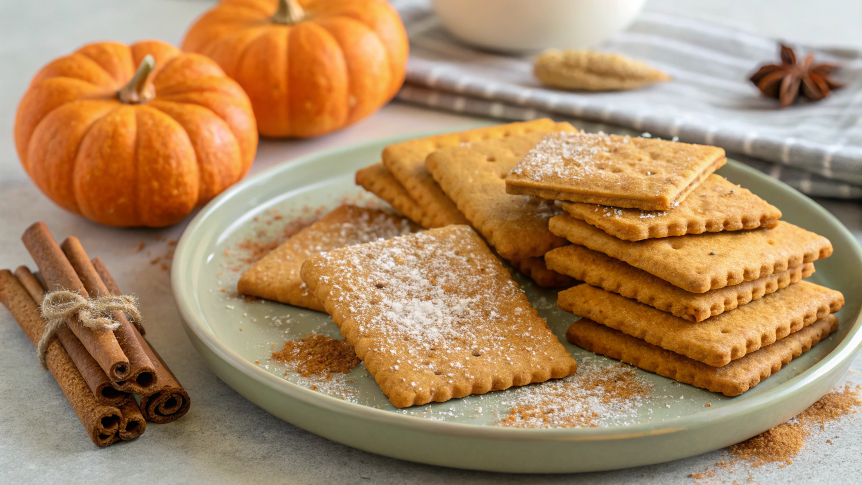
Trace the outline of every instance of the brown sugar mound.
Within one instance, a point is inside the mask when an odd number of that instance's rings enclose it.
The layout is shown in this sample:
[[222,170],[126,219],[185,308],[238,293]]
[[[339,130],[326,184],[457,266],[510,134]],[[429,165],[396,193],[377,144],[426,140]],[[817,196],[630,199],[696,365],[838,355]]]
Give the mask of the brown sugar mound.
[[771,463],[781,463],[780,468],[793,463],[792,458],[798,454],[805,444],[806,439],[817,426],[823,429],[826,423],[837,420],[846,415],[857,412],[853,409],[862,403],[860,396],[861,386],[851,387],[845,386],[826,395],[793,419],[745,441],[731,446],[729,450],[733,456],[745,460],[755,467]]
[[305,338],[287,341],[281,351],[272,354],[272,358],[286,364],[293,366],[298,373],[304,377],[317,376],[325,376],[331,373],[347,373],[359,364],[360,360],[356,355],[353,348],[345,339],[335,339],[319,334],[311,334]]

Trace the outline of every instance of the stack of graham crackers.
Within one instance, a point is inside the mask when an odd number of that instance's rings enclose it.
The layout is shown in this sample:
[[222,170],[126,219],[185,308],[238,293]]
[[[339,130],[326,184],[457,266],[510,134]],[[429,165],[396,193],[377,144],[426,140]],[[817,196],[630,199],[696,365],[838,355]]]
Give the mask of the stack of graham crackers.
[[833,248],[827,239],[781,220],[780,211],[749,191],[712,173],[727,161],[720,148],[642,138],[576,133],[554,133],[542,139],[505,178],[506,190],[511,194],[559,201],[565,212],[550,219],[549,231],[573,244],[550,250],[545,257],[548,268],[588,283],[560,292],[558,306],[581,317],[568,329],[567,338],[576,345],[679,381],[732,396],[745,392],[837,329],[836,313],[844,303],[841,293],[801,280],[814,272],[813,260],[830,256]]

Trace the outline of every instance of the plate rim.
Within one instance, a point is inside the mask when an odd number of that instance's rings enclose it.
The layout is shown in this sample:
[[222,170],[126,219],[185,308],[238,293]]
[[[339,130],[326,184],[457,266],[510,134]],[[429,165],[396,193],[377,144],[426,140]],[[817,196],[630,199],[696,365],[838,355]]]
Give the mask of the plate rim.
[[[447,422],[406,415],[346,401],[308,389],[268,373],[229,348],[210,330],[204,318],[194,309],[188,253],[193,252],[192,237],[215,211],[252,186],[265,181],[284,171],[296,170],[321,158],[345,154],[375,146],[383,146],[415,138],[451,132],[451,128],[374,139],[318,151],[284,161],[240,181],[212,200],[199,211],[185,229],[177,245],[171,269],[171,288],[184,326],[226,363],[247,377],[274,390],[311,405],[350,416],[428,433],[505,441],[582,441],[624,439],[677,432],[699,426],[713,425],[773,403],[786,395],[794,394],[849,360],[862,348],[862,311],[857,315],[844,339],[820,361],[778,387],[742,401],[684,416],[651,423],[591,428],[515,428]],[[728,158],[728,165],[774,185],[806,203],[838,229],[842,237],[853,242],[853,256],[862,266],[862,248],[846,227],[833,215],[813,200],[784,183],[738,161]]]

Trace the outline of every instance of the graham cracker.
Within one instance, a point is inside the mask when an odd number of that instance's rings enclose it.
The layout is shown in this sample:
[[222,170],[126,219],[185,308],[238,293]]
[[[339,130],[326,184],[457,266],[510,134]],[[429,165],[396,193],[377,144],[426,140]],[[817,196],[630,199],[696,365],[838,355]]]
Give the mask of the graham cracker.
[[631,265],[580,245],[570,245],[550,251],[545,257],[548,268],[605,290],[616,293],[693,322],[700,322],[712,316],[718,315],[784,288],[809,276],[815,272],[814,263],[807,263],[754,280],[702,293],[688,292]]
[[446,225],[463,223],[462,217],[455,204],[443,192],[425,167],[425,158],[431,153],[443,147],[460,145],[461,143],[520,135],[535,131],[550,131],[555,124],[551,119],[541,119],[532,121],[507,124],[411,140],[386,147],[382,154],[382,162],[391,173],[404,187],[411,197],[423,210],[428,218],[421,223],[422,227],[441,227]]
[[645,240],[634,242],[620,240],[589,224],[564,213],[551,219],[549,223],[550,230],[576,244],[584,246],[630,264],[689,292],[701,293],[757,279],[830,256],[834,250],[828,239],[783,221],[774,227],[745,231],[709,233]]
[[356,172],[355,179],[356,184],[376,195],[388,203],[396,210],[420,226],[427,218],[424,212],[409,195],[404,188],[380,162]]
[[612,135],[576,133],[558,133],[548,135],[506,176],[506,187],[509,194],[533,195],[554,200],[563,200],[646,210],[667,210],[675,207],[708,176],[726,163],[725,152],[721,148],[651,139]]
[[834,315],[829,315],[804,328],[722,367],[713,367],[656,346],[584,318],[573,323],[565,334],[570,342],[584,349],[631,364],[644,370],[685,383],[729,396],[736,396],[742,394],[773,374],[838,329],[838,318]]
[[760,299],[699,323],[694,323],[616,294],[585,284],[560,292],[557,303],[560,308],[663,348],[715,367],[723,366],[837,311],[844,305],[844,299],[841,293],[806,281],[802,281]]
[[515,269],[534,281],[538,286],[547,288],[570,287],[575,282],[571,277],[548,268],[544,259],[540,257],[530,258],[522,260],[508,261]]
[[302,266],[302,278],[324,306],[393,405],[404,407],[488,392],[566,376],[576,371],[577,364],[557,339],[500,262],[480,237],[469,226],[453,225],[402,237],[339,249],[312,257]]
[[419,228],[403,217],[378,210],[346,205],[342,205],[308,227],[302,230],[280,245],[266,256],[250,266],[240,278],[237,287],[238,293],[253,296],[320,311],[324,311],[323,305],[307,288],[300,277],[300,269],[305,260],[318,253],[346,246],[395,237],[415,231]]
[[578,202],[565,202],[561,205],[565,211],[574,217],[585,221],[620,239],[631,241],[708,232],[734,231],[776,226],[782,214],[779,210],[748,190],[732,183],[718,175],[712,174],[676,207],[665,211],[643,211],[636,209],[617,208]]
[[[482,234],[485,239],[501,257],[512,260],[543,256],[549,250],[567,243],[565,239],[551,233],[548,228],[548,220],[561,212],[552,201],[529,196],[515,196],[507,194],[504,179],[506,175],[548,132],[539,130],[525,135],[483,140],[461,145],[442,148],[428,155],[425,165],[445,194],[453,200],[472,226]],[[551,128],[555,131],[577,131],[569,123],[558,123]]]

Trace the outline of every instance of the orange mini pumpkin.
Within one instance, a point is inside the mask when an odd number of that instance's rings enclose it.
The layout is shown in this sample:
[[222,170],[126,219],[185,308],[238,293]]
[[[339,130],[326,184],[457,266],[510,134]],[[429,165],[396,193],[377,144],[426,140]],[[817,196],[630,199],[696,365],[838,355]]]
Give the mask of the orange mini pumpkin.
[[184,50],[201,53],[212,58],[249,93],[261,135],[272,137],[305,137],[323,134],[342,128],[373,113],[392,98],[403,83],[408,50],[407,36],[399,16],[384,0],[223,0],[217,6],[202,16],[189,30],[182,46]]
[[255,120],[248,97],[212,60],[198,54],[185,54],[173,46],[155,40],[128,45],[113,43],[96,43],[85,46],[74,53],[51,62],[36,75],[20,103],[15,121],[15,141],[22,164],[37,186],[58,205],[100,223],[116,226],[164,226],[180,221],[198,205],[209,200],[245,175],[254,160],[258,140]]

